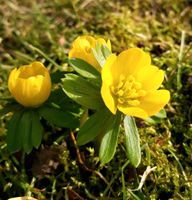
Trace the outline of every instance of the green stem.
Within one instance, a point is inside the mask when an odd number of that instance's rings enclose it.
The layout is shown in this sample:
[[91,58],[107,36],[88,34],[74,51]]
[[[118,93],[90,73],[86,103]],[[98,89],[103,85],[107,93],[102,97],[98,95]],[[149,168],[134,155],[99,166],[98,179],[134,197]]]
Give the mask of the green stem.
[[113,183],[120,173],[122,171],[118,171],[108,184],[104,192],[103,193],[104,198],[105,196]]
[[54,200],[54,195],[56,192],[56,187],[55,189],[56,184],[56,180],[58,179],[54,179],[53,181],[52,188],[51,196],[51,200]]
[[177,90],[180,90],[182,88],[181,77],[181,63],[183,59],[183,54],[185,43],[185,31],[182,31],[181,37],[181,41],[179,53],[178,58],[178,64],[177,79]]
[[188,179],[183,167],[181,163],[178,158],[173,151],[169,149],[168,151],[170,152],[177,162],[183,175],[185,181],[187,186],[188,186],[190,194],[190,199],[192,199],[192,187]]
[[23,44],[30,49],[36,51],[37,52],[45,58],[51,63],[59,68],[61,67],[52,59],[48,56],[42,51],[36,47],[26,42],[23,43]]
[[142,200],[130,190],[128,188],[128,191],[135,200]]
[[122,166],[121,171],[122,186],[123,194],[123,200],[126,200],[127,198],[127,194],[125,186],[124,172],[124,170],[127,166],[129,164],[129,160],[127,160],[125,164]]

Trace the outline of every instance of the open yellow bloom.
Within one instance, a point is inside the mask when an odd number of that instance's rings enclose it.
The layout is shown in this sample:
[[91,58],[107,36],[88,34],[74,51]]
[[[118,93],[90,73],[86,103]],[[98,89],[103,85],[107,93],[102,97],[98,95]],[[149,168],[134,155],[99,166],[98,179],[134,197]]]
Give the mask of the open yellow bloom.
[[37,107],[47,100],[50,94],[51,90],[51,79],[48,71],[46,67],[40,62],[33,62],[32,64],[28,65],[22,66],[18,69],[16,68],[12,70],[9,76],[8,82],[8,86],[9,90],[13,96],[16,100],[18,102],[24,106],[27,107]]
[[155,114],[161,110],[168,102],[170,98],[170,94],[168,90],[161,89],[157,90],[160,86],[163,81],[164,77],[164,71],[160,70],[155,66],[151,65],[151,60],[150,56],[142,50],[138,48],[131,48],[125,51],[124,51],[117,56],[113,54],[109,56],[102,70],[102,83],[101,94],[105,104],[112,113],[115,114],[117,110],[118,110],[127,115],[142,118],[144,119]]
[[78,58],[83,60],[90,64],[94,67],[99,71],[101,71],[101,68],[99,64],[95,58],[93,54],[92,49],[95,48],[95,47],[97,43],[99,44],[106,45],[110,51],[111,49],[111,44],[109,40],[107,42],[102,38],[100,38],[96,39],[91,36],[80,36],[75,39],[76,40],[72,43],[72,47],[70,51],[69,52],[69,58]]

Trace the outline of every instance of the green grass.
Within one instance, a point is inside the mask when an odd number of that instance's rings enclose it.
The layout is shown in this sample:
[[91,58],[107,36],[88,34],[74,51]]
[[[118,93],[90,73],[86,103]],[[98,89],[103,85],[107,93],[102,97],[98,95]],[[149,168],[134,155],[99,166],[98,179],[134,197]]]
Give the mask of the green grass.
[[[113,51],[117,53],[129,47],[138,46],[151,53],[153,62],[157,66],[166,71],[166,77],[163,86],[171,91],[171,101],[166,107],[167,117],[158,123],[152,124],[137,119],[141,139],[142,153],[142,162],[137,169],[132,168],[127,162],[123,140],[120,135],[118,148],[113,160],[104,166],[99,165],[97,150],[90,144],[79,149],[74,144],[74,140],[69,130],[56,128],[44,122],[45,132],[41,147],[28,155],[24,155],[20,152],[11,155],[7,150],[5,139],[7,122],[11,114],[0,119],[0,199],[4,200],[11,197],[29,195],[39,199],[49,199],[53,200],[66,199],[72,199],[78,195],[85,199],[136,199],[187,200],[192,198],[192,97],[191,93],[192,89],[192,34],[191,25],[192,21],[191,8],[192,4],[189,0],[149,1],[134,0],[114,1],[101,0],[97,1],[91,0],[67,0],[43,0],[39,1],[12,0],[1,2],[0,9],[0,105],[4,104],[2,97],[9,96],[7,88],[7,76],[12,68],[29,63],[34,60],[42,61],[52,71],[67,69],[65,60],[72,41],[79,35],[86,34],[101,36],[111,40]],[[148,174],[141,189],[137,190],[147,166],[156,167],[153,171]]]

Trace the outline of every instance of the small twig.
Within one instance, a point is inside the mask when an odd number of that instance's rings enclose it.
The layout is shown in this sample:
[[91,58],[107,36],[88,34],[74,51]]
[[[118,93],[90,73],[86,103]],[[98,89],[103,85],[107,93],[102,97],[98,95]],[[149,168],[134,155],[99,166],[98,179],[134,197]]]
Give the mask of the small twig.
[[[109,184],[109,183],[105,178],[100,172],[95,170],[88,167],[87,167],[82,158],[81,155],[80,151],[75,138],[73,131],[71,129],[70,133],[72,140],[76,149],[77,157],[77,161],[78,159],[79,165],[80,163],[82,167],[87,171],[95,174],[101,178],[108,186]],[[115,196],[115,192],[111,189],[113,188],[110,188],[111,191],[114,196]]]
[[73,142],[76,149],[76,150],[78,161],[81,165],[84,165],[84,163],[81,157],[79,148],[78,148],[77,144],[73,131],[71,130],[70,132],[71,138]]
[[138,188],[134,189],[132,189],[132,191],[136,191],[141,190],[147,177],[149,174],[150,173],[156,169],[157,167],[156,166],[152,168],[149,166],[148,165],[144,173],[143,174],[140,182]]
[[[156,169],[156,167],[151,168],[150,166],[147,166],[147,168],[143,174],[140,182],[138,188],[134,189],[129,189],[127,190],[135,200],[140,200],[140,198],[132,192],[136,191],[141,190],[147,177],[149,174],[150,173]],[[124,181],[124,177],[122,173],[122,177],[123,191],[123,199],[127,199],[127,195],[124,190],[125,190]],[[122,169],[125,168],[126,164],[125,162],[125,164],[122,168]]]

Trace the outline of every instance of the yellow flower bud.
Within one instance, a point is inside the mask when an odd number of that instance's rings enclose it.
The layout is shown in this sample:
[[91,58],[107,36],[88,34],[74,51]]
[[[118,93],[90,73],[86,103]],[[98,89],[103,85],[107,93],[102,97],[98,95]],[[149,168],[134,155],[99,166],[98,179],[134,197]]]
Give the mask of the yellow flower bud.
[[18,69],[16,68],[12,70],[9,76],[8,83],[8,87],[10,92],[16,100],[18,102],[24,106],[27,107],[37,107],[39,106],[47,100],[50,94],[51,90],[51,80],[50,75],[46,67],[40,62],[34,62],[31,64],[22,66]]
[[80,36],[76,38],[72,44],[72,47],[70,51],[69,52],[69,58],[78,58],[83,60],[90,64],[94,67],[99,71],[101,71],[101,67],[95,58],[93,54],[92,49],[95,48],[95,47],[97,43],[100,44],[107,46],[110,51],[111,49],[111,44],[109,39],[107,42],[102,38],[95,39],[94,37],[90,36]]

